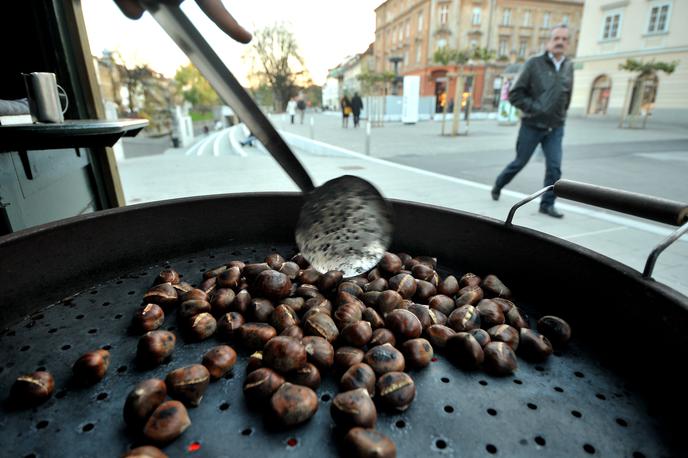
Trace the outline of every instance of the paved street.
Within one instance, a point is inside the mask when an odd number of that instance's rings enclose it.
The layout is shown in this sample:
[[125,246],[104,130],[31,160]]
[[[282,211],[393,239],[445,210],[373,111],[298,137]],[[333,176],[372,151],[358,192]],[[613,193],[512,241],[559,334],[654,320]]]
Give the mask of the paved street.
[[[616,120],[574,119],[568,120],[564,141],[563,177],[677,200],[686,200],[688,196],[688,130],[680,127],[661,125],[642,130],[618,129]],[[500,126],[493,120],[471,121],[468,137],[440,137],[441,122],[425,121],[412,126],[389,122],[382,128],[373,128],[371,132],[371,155],[418,168],[491,185],[504,166],[514,158],[514,146],[519,126]],[[365,126],[362,121],[360,129],[342,129],[339,115],[317,114],[314,118],[314,139],[363,153],[365,146]],[[535,156],[529,165],[513,180],[508,189],[529,194],[542,187],[544,172],[544,160]],[[303,125],[290,125],[280,115],[274,118],[280,128],[305,136],[310,136],[309,120]],[[448,131],[452,121],[447,121]]]
[[[438,136],[439,124],[430,122],[409,126],[391,124],[373,130],[374,147],[372,157],[354,151],[364,151],[364,129],[344,131],[339,125],[339,118],[329,115],[317,115],[314,119],[315,137],[328,143],[309,140],[309,124],[290,126],[277,116],[274,121],[317,184],[344,174],[360,176],[374,183],[387,197],[432,204],[504,220],[511,206],[526,195],[541,187],[543,165],[533,162],[503,194],[499,202],[492,201],[489,192],[493,176],[511,157],[516,127],[499,127],[492,121],[473,122],[469,137],[443,138]],[[238,142],[245,138],[245,132],[235,128],[199,137],[194,144],[186,148],[169,149],[163,154],[127,159],[118,163],[128,204],[173,198],[235,192],[297,191],[296,186],[259,144],[254,147],[241,147]],[[597,122],[572,120],[567,137],[565,171],[573,169],[578,161],[581,174],[575,179],[597,182],[596,177],[608,178],[607,185],[628,189],[623,177],[633,177],[642,188],[633,190],[686,200],[686,133],[672,128],[650,129],[646,131],[613,131],[614,137]],[[520,209],[513,222],[571,241],[617,260],[641,271],[648,254],[673,229],[668,226],[637,219],[575,203],[560,201],[559,207],[567,216],[561,221],[539,214],[536,202]],[[654,277],[688,295],[688,237],[684,237],[660,255]],[[653,193],[655,186],[663,191]]]

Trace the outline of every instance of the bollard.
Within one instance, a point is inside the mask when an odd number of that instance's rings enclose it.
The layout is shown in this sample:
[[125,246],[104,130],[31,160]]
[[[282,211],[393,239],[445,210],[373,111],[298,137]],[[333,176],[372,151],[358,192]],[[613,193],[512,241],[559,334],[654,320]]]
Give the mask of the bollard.
[[366,124],[366,128],[365,149],[365,153],[366,155],[370,155],[370,147],[371,127],[371,123],[370,119],[368,119]]
[[310,138],[313,139],[314,139],[314,118],[312,115],[310,118]]

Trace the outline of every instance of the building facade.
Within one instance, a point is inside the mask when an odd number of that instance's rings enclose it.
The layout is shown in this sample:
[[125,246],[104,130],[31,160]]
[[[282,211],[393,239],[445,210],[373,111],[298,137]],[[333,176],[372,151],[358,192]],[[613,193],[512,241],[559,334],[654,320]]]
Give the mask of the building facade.
[[480,48],[492,51],[496,57],[487,62],[469,62],[462,71],[473,75],[465,84],[473,89],[474,108],[493,109],[496,105],[503,70],[510,63],[521,61],[543,50],[552,26],[559,23],[567,23],[571,30],[571,46],[570,55],[575,55],[583,8],[583,0],[388,0],[376,8],[375,62],[377,71],[394,71],[393,58],[399,58],[398,70],[401,75],[419,75],[421,79],[421,95],[433,95],[438,96],[448,89],[450,99],[454,93],[454,80],[447,75],[459,69],[453,65],[441,65],[433,61],[433,55],[437,49],[445,47],[461,50]]
[[[570,112],[580,115],[609,117],[620,119],[623,114],[640,110],[642,114],[651,112],[651,118],[657,121],[688,124],[688,29],[682,21],[688,16],[688,0],[587,0],[582,24],[581,35],[576,62],[575,83]],[[675,70],[670,76],[662,72],[640,75],[619,68],[628,58],[646,62],[678,62]]]

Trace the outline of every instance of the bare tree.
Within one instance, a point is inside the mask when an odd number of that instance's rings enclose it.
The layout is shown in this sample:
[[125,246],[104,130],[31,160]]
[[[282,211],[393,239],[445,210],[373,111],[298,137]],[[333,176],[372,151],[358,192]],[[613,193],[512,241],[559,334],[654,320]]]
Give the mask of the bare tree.
[[258,85],[265,84],[273,90],[275,107],[279,111],[284,110],[289,99],[296,93],[297,87],[307,85],[299,83],[310,79],[304,65],[303,59],[300,55],[296,39],[291,31],[281,24],[276,24],[266,27],[256,32],[250,48],[246,57],[251,60],[252,67],[250,78],[257,80]]

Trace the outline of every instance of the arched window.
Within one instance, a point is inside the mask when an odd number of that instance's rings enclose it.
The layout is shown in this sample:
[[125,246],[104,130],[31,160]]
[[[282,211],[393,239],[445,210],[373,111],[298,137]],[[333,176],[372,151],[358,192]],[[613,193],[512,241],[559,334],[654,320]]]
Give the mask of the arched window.
[[599,75],[594,81],[591,90],[589,105],[588,110],[588,115],[603,115],[607,114],[609,100],[611,89],[611,79],[606,75]]
[[659,81],[655,72],[641,75],[635,80],[633,88],[632,96],[628,114],[635,115],[644,115],[652,112],[655,104],[657,90]]

